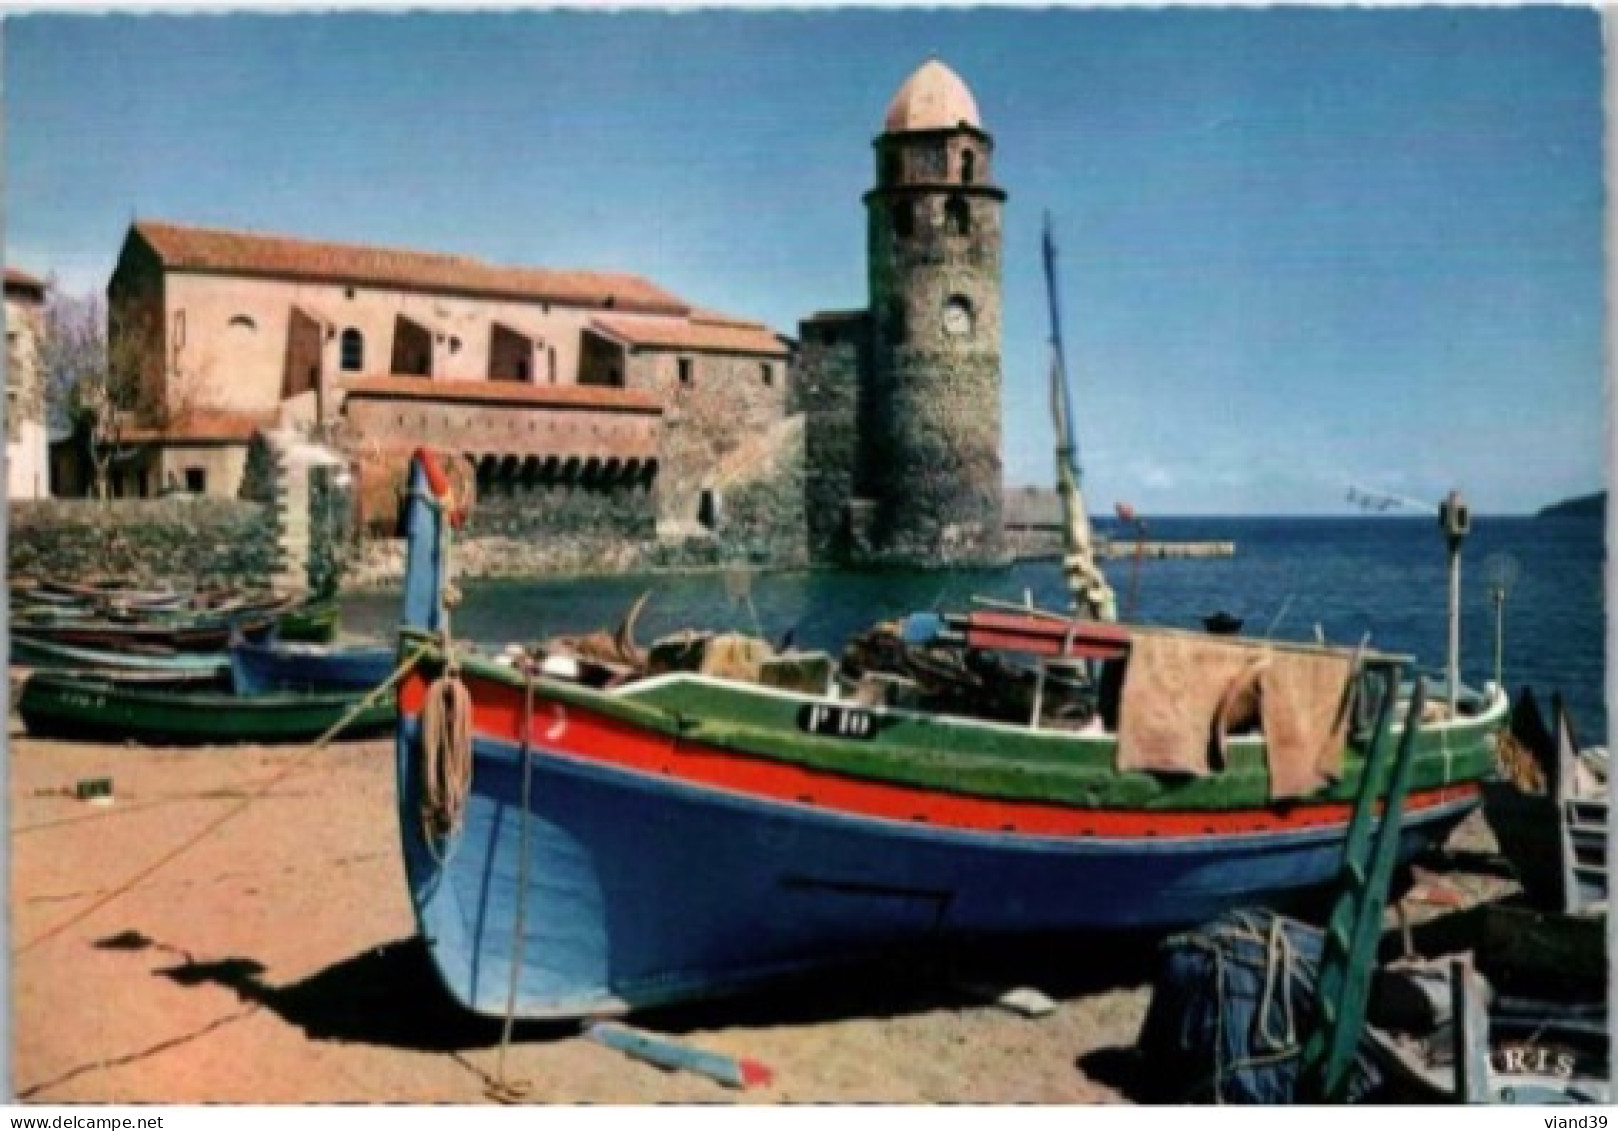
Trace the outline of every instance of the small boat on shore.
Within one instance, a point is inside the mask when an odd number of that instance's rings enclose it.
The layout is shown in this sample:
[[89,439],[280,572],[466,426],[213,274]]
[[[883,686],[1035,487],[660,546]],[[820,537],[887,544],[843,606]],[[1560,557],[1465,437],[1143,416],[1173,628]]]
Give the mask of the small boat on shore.
[[[149,682],[84,674],[37,671],[25,681],[16,708],[31,736],[134,743],[150,745],[272,743],[307,741],[318,738],[350,713],[365,696],[349,692],[317,694],[286,692],[258,695],[237,695],[223,691],[178,689]],[[352,738],[391,730],[395,719],[394,704],[384,696],[353,719],[342,736]]]
[[28,632],[35,640],[58,645],[93,648],[110,651],[135,651],[144,648],[165,648],[173,651],[223,653],[234,631],[250,637],[266,635],[273,629],[277,618],[276,611],[264,611],[223,618],[200,618],[164,623],[145,621],[123,623],[99,618],[28,625]]
[[333,596],[316,596],[287,610],[276,619],[273,636],[280,641],[295,642],[328,643],[336,637],[340,618],[340,602]]
[[231,671],[230,658],[225,653],[181,652],[160,648],[118,651],[62,644],[14,632],[9,641],[10,663],[31,668],[61,669],[115,673],[122,675],[133,673],[154,673],[176,681],[223,682]]
[[260,694],[279,691],[333,692],[344,691],[369,691],[385,681],[395,668],[397,657],[394,648],[378,645],[339,645],[279,641],[257,642],[238,640],[232,643],[228,658],[233,684],[238,694]]
[[[1051,624],[944,618],[928,648],[960,650],[955,670],[977,678],[976,659],[1001,648],[1038,655],[1031,714],[1020,721],[980,717],[911,700],[920,681],[888,674],[845,692],[835,681],[774,678],[774,666],[810,671],[802,656],[754,663],[752,643],[731,644],[719,664],[649,672],[602,687],[557,676],[567,665],[506,666],[445,645],[446,544],[457,503],[432,454],[413,461],[403,650],[423,657],[400,685],[397,766],[401,845],[417,925],[446,988],[468,1010],[527,1018],[594,1016],[731,993],[774,979],[922,944],[1104,928],[1161,928],[1203,921],[1232,906],[1289,904],[1335,881],[1370,744],[1390,735],[1406,661],[1395,656],[1065,619]],[[1478,804],[1508,703],[1496,689],[1458,694],[1416,732],[1400,859],[1438,842]],[[1098,670],[1093,709],[1050,719],[1047,698],[1087,666]],[[1262,688],[1262,719],[1239,728],[1240,702]],[[1212,719],[1183,713],[1194,689],[1219,709]]]
[[1513,710],[1511,730],[1503,747],[1508,774],[1485,784],[1485,817],[1502,851],[1518,875],[1527,896],[1538,906],[1574,916],[1605,908],[1608,895],[1607,847],[1609,826],[1608,761],[1605,748],[1580,749],[1571,720],[1560,697],[1554,698],[1552,726],[1547,727],[1532,694],[1525,689]]
[[68,606],[48,608],[14,616],[15,623],[32,639],[49,644],[114,651],[225,652],[234,633],[258,640],[272,635],[284,641],[328,641],[335,633],[339,612],[335,598],[321,597],[297,603],[286,597],[261,597],[221,604],[205,612],[166,610],[122,610],[117,612]]

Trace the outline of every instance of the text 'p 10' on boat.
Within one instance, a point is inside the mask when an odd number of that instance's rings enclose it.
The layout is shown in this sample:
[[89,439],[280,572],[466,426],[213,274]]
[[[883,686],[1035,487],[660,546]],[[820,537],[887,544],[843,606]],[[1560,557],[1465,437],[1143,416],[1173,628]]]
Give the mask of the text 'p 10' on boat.
[[[1024,623],[1013,617],[950,617],[961,651],[1013,646],[1022,653],[1085,657],[1101,671],[1102,709],[1077,727],[1029,725],[888,705],[860,706],[824,686],[805,692],[737,676],[678,670],[599,687],[446,649],[445,591],[455,501],[435,455],[419,452],[413,467],[403,648],[424,656],[399,689],[398,806],[408,882],[420,930],[448,992],[472,1011],[532,1018],[603,1014],[736,991],[775,978],[949,937],[980,939],[1079,929],[1165,927],[1201,921],[1234,906],[1286,902],[1336,879],[1372,731],[1388,739],[1401,662],[1387,656],[1106,625]],[[1475,806],[1507,708],[1503,695],[1462,695],[1456,715],[1422,725],[1400,847],[1406,858],[1443,837]],[[1261,733],[1235,734],[1241,698],[1262,716]],[[1211,741],[1204,701],[1233,732]],[[1365,697],[1382,689],[1367,726]]]

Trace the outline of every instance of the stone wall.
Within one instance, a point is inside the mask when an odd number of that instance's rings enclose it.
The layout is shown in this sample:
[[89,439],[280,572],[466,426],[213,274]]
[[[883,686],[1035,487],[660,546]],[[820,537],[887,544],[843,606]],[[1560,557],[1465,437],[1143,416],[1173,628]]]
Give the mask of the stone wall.
[[592,539],[603,542],[654,538],[657,530],[653,494],[647,487],[631,485],[600,488],[577,486],[526,487],[518,483],[498,483],[479,492],[470,521],[464,533],[467,538],[500,537],[522,540],[567,539]]
[[[654,392],[666,407],[658,479],[658,514],[662,521],[678,524],[697,520],[701,495],[715,468],[749,439],[785,419],[790,387],[788,368],[781,358],[732,354],[701,354],[638,350],[630,355],[630,387]],[[686,362],[689,380],[681,380],[681,362]]]
[[784,461],[774,475],[734,486],[724,495],[721,516],[715,534],[723,560],[786,568],[806,566],[810,560],[804,500],[805,485],[804,464],[800,449],[798,458]]
[[260,503],[233,499],[175,497],[166,499],[62,500],[16,501],[11,506],[8,545],[10,575],[78,579],[101,576],[127,578],[137,584],[268,586],[280,564],[273,510]]
[[[562,575],[593,575],[716,568],[738,563],[797,568],[809,562],[805,538],[803,429],[780,425],[772,436],[780,448],[760,458],[755,474],[740,473],[716,487],[718,515],[714,526],[660,535],[656,492],[646,485],[609,488],[496,486],[479,494],[468,526],[454,541],[455,574],[462,578],[515,578]],[[398,585],[404,574],[406,548],[401,537],[366,538],[345,570],[345,584],[358,588]]]
[[847,505],[865,486],[858,480],[861,376],[866,364],[867,319],[864,312],[818,316],[801,324],[799,366],[795,382],[795,399],[805,418],[803,497],[809,554],[817,561],[843,561],[850,553]]
[[353,394],[347,398],[342,433],[343,444],[358,453],[379,449],[411,450],[420,445],[478,456],[554,459],[651,460],[659,455],[660,408],[639,398],[621,398],[625,403],[615,403],[613,390],[559,391],[552,402],[471,403],[455,399],[455,385],[446,382],[436,386],[424,385],[424,391],[444,398],[438,399]]

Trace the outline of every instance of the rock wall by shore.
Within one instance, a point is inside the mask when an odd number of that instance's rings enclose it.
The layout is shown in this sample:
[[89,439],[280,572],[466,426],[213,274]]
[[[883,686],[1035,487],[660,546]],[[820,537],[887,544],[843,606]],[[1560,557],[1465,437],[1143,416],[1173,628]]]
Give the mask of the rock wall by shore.
[[[456,572],[465,578],[509,578],[695,570],[745,564],[754,567],[795,568],[808,564],[802,431],[799,427],[765,439],[760,453],[713,480],[713,511],[708,525],[659,529],[652,492],[644,486],[612,489],[496,486],[479,492],[468,526],[456,539]],[[165,499],[53,500],[13,503],[8,564],[13,576],[118,577],[140,584],[268,586],[286,571],[285,508],[279,505],[273,468],[267,463],[251,499],[180,497]],[[361,537],[352,519],[352,499],[318,475],[310,481],[305,570],[312,591],[334,580],[347,589],[397,585],[403,578],[406,545],[401,537]]]
[[165,499],[61,500],[16,501],[11,504],[7,563],[11,577],[124,578],[138,584],[267,586],[281,565],[277,523],[271,507],[259,502],[215,498],[181,497]]

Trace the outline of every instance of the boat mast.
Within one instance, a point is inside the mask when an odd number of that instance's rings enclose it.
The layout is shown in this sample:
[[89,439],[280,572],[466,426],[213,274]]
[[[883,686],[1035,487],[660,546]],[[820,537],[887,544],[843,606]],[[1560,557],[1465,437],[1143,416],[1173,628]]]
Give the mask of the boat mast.
[[1056,253],[1050,217],[1046,212],[1043,237],[1043,256],[1049,306],[1051,333],[1050,397],[1056,436],[1057,491],[1062,504],[1064,524],[1064,571],[1076,615],[1103,622],[1117,620],[1115,596],[1098,566],[1094,555],[1089,520],[1081,489],[1081,472],[1062,342],[1056,275]]

